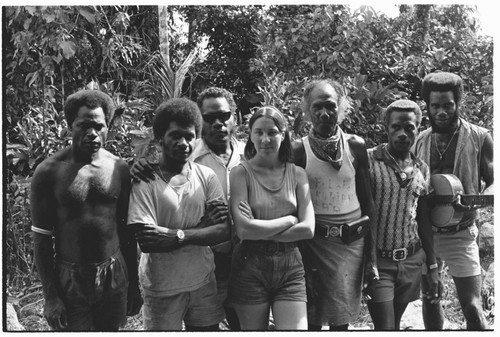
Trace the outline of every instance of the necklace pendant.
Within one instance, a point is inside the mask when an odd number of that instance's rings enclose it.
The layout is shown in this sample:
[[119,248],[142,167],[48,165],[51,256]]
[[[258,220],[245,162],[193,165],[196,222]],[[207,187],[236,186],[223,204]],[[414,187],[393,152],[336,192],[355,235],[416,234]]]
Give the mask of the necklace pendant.
[[407,178],[407,174],[404,172],[400,172],[400,176],[402,180],[406,180]]

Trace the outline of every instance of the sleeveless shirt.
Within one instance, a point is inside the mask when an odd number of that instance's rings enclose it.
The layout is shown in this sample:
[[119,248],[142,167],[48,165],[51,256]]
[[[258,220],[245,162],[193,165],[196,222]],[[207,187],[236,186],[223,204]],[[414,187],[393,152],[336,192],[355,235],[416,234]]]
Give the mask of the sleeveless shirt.
[[289,215],[297,215],[297,203],[296,192],[297,180],[296,176],[295,165],[291,163],[286,163],[284,175],[280,185],[277,189],[272,189],[264,185],[257,176],[248,162],[240,163],[246,171],[246,180],[248,188],[248,202],[252,210],[253,216],[257,219],[266,220],[270,220]]
[[346,139],[346,138],[341,130],[341,150],[344,151],[342,163],[340,170],[336,170],[330,163],[319,159],[315,156],[311,148],[308,137],[303,137],[303,142],[306,154],[306,165],[305,170],[309,179],[311,198],[314,208],[317,224],[323,224],[327,225],[344,223],[356,220],[361,217],[361,211],[359,201],[356,192],[356,183],[355,181],[356,171],[352,163],[354,159]]

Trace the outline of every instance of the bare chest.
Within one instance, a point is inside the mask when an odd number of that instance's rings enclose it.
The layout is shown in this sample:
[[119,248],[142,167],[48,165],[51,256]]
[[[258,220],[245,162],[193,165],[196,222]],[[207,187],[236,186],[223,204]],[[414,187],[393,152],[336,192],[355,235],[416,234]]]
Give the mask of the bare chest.
[[436,137],[431,144],[430,159],[430,168],[432,174],[440,174],[453,173],[454,164],[455,158],[455,154],[457,146],[457,136],[450,139]]
[[107,165],[97,167],[90,165],[85,165],[79,168],[72,167],[68,169],[61,169],[58,175],[60,178],[56,185],[56,197],[61,204],[105,203],[117,201],[121,188],[120,184],[121,180],[118,171]]

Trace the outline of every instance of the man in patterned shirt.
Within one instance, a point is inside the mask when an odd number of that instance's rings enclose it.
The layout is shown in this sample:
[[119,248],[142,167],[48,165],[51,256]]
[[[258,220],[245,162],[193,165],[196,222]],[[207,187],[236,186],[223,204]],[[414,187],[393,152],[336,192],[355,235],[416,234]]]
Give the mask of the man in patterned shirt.
[[436,259],[434,254],[431,228],[426,197],[430,192],[430,174],[428,166],[413,155],[410,150],[417,136],[422,114],[417,104],[408,100],[399,100],[389,105],[386,111],[385,120],[388,132],[388,143],[382,144],[368,151],[372,189],[375,206],[372,222],[377,248],[377,263],[380,279],[373,291],[368,294],[372,297],[367,304],[376,330],[399,330],[401,318],[409,302],[416,300],[420,295],[420,281],[422,264],[426,261],[429,271],[427,278],[432,296],[437,295],[438,276]]

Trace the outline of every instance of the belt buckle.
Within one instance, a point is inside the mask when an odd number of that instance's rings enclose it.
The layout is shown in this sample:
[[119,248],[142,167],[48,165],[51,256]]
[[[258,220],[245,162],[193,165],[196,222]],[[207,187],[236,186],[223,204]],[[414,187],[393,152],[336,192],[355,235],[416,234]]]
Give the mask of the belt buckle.
[[325,226],[326,228],[327,233],[326,234],[324,237],[327,238],[330,236],[334,237],[339,236],[340,230],[337,226]]
[[406,259],[407,257],[407,248],[400,248],[398,249],[394,249],[392,253],[392,260],[395,261],[401,261]]

